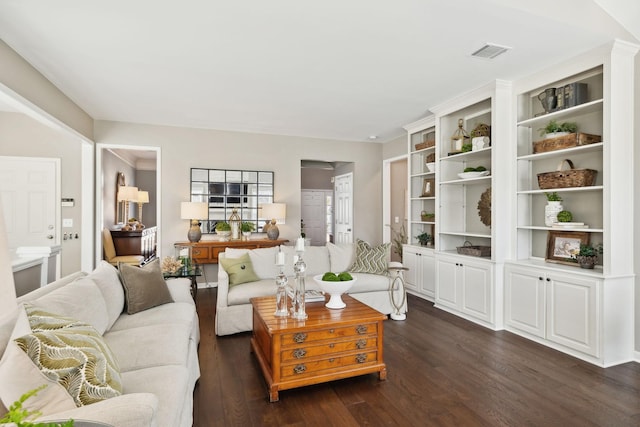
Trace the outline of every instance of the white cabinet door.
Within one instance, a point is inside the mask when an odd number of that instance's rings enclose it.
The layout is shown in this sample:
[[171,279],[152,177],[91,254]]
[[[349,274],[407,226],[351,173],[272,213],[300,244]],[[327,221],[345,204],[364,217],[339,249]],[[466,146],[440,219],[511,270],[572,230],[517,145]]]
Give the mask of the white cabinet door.
[[409,290],[417,291],[418,287],[418,255],[416,249],[406,245],[403,248],[403,255],[402,262],[404,267],[408,268],[408,270],[403,272],[403,276],[405,281],[405,287]]
[[460,281],[458,277],[461,272],[459,272],[459,263],[454,259],[442,257],[437,257],[436,262],[436,294],[435,292],[436,303],[441,305],[450,307],[455,309],[459,309],[460,292],[459,291]]
[[491,323],[493,318],[492,299],[492,279],[491,268],[485,264],[475,263],[465,260],[458,263],[458,268],[462,270],[462,274],[457,277],[462,280],[461,286],[462,290],[461,307],[462,312]]
[[435,258],[432,253],[424,252],[420,257],[419,270],[421,275],[420,288],[420,292],[433,300],[435,296]]
[[514,328],[544,338],[546,325],[545,316],[545,275],[533,270],[506,265],[505,270],[505,324],[509,327]]
[[570,348],[598,357],[598,342],[599,316],[597,312],[597,298],[598,280],[588,280],[557,274],[549,274],[551,279],[547,284],[547,339]]

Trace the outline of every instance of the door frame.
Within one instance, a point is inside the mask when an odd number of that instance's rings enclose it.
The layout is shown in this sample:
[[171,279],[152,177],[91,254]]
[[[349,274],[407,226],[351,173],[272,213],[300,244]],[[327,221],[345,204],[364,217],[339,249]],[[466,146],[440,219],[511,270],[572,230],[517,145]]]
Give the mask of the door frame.
[[[159,249],[162,248],[161,213],[161,199],[162,195],[161,186],[161,147],[157,146],[147,146],[125,145],[102,143],[96,143],[95,182],[95,213],[94,217],[95,225],[94,229],[95,243],[94,248],[96,266],[102,259],[102,252],[103,254],[102,241],[103,207],[102,193],[103,181],[103,172],[102,168],[103,154],[104,150],[113,149],[148,151],[155,151],[156,155],[156,223],[160,229],[160,232],[156,234],[156,239],[158,251],[157,255],[160,259]],[[110,185],[105,183],[104,185]]]

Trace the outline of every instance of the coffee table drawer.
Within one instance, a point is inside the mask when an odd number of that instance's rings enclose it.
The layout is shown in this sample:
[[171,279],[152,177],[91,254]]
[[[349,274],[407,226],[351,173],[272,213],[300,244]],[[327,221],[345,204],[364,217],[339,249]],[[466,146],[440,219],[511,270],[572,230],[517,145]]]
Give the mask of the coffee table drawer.
[[299,346],[294,348],[289,348],[281,352],[281,361],[284,363],[297,360],[301,361],[320,356],[326,356],[339,353],[345,353],[353,351],[357,351],[376,350],[378,345],[378,341],[376,336],[366,336],[355,340],[336,341],[318,345]]
[[305,332],[300,332],[285,334],[281,334],[281,343],[282,347],[291,346],[299,346],[300,344],[323,340],[331,340],[343,337],[350,337],[368,335],[376,335],[378,332],[378,324],[373,322],[351,325],[351,326],[312,330]]
[[306,376],[312,376],[324,373],[330,373],[331,370],[343,370],[351,366],[355,368],[369,364],[373,364],[378,362],[378,353],[375,351],[353,353],[345,355],[339,355],[331,356],[321,359],[305,361],[301,361],[294,363],[283,364],[281,367],[281,376],[282,380],[294,378],[302,378]]

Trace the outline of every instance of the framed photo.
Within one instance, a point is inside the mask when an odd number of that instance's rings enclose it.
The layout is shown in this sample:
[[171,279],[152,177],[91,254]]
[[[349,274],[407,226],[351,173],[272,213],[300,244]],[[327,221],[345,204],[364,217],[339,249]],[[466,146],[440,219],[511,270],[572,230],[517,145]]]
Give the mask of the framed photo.
[[423,183],[422,196],[423,197],[435,197],[435,180],[433,179],[424,179]]
[[547,241],[546,261],[551,262],[572,265],[576,265],[575,255],[577,255],[580,249],[580,244],[589,244],[589,233],[585,232],[569,231],[549,231]]

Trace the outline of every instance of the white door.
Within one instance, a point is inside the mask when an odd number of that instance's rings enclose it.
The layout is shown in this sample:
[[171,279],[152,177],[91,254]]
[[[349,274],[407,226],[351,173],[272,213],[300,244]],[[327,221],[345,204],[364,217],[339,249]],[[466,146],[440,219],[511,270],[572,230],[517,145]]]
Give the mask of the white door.
[[326,198],[326,192],[319,190],[302,190],[302,200],[301,213],[304,226],[304,231],[307,239],[310,239],[312,246],[322,246],[326,244],[327,227],[326,222],[327,211]]
[[59,185],[58,171],[60,163],[59,159],[43,158],[9,157],[0,157],[0,196],[5,216],[9,248],[14,249],[20,246],[51,246],[59,243],[58,228],[58,212],[56,203]]
[[353,174],[349,173],[344,175],[336,176],[335,181],[335,243],[353,243]]

